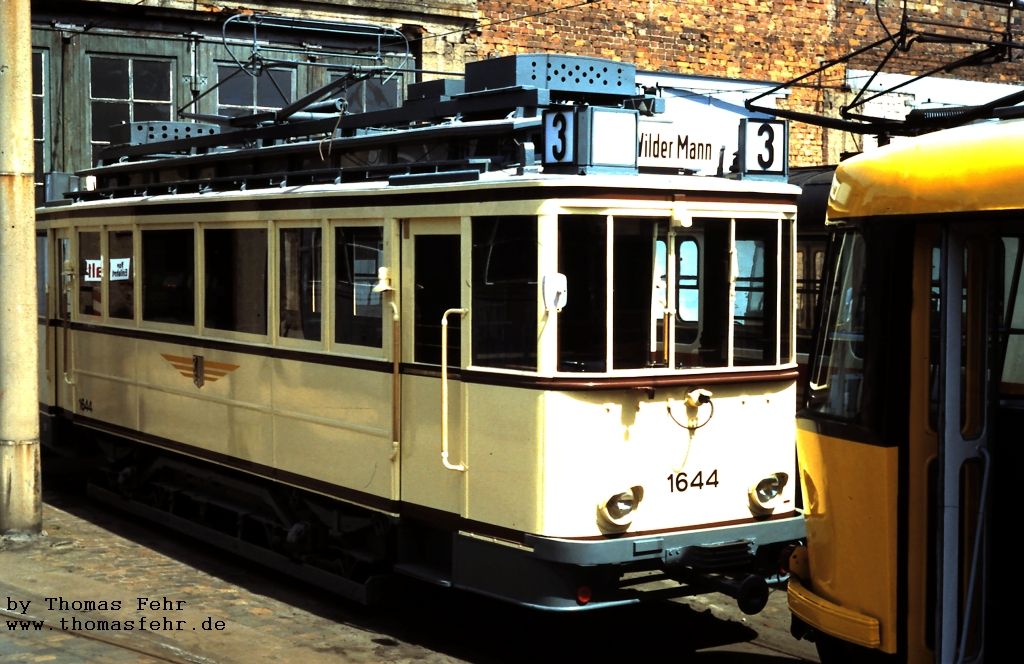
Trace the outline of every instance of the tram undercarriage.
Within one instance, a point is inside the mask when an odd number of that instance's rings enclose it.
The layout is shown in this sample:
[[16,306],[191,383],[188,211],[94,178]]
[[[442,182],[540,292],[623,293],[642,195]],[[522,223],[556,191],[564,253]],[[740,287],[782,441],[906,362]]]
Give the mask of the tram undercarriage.
[[588,556],[555,544],[538,548],[431,523],[424,519],[379,511],[173,452],[53,417],[42,426],[45,452],[74,461],[90,498],[357,603],[373,605],[389,602],[399,578],[410,578],[442,587],[457,588],[542,610],[568,611],[596,609],[717,592],[733,598],[744,613],[756,614],[765,607],[770,587],[784,587],[788,577],[778,564],[788,553],[789,545],[753,547],[749,541],[730,541],[715,545],[668,546],[656,558],[616,564],[580,564],[565,560]]

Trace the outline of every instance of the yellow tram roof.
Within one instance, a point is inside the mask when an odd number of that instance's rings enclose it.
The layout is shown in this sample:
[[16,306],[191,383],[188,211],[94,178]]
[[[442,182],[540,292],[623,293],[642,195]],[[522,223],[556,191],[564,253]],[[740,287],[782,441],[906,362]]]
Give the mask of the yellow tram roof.
[[835,221],[876,216],[946,213],[1024,208],[1024,186],[1020,185],[1024,163],[1024,119],[985,122],[936,132],[886,146],[844,161],[837,167],[828,201],[828,220]]

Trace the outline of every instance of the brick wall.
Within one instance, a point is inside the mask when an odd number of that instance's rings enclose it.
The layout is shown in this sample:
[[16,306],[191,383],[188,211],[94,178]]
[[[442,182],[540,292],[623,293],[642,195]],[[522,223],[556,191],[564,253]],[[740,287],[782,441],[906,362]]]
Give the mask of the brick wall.
[[[495,0],[481,0],[479,29],[469,37],[478,58],[533,52],[553,52],[602,57],[630,62],[642,70],[779,82],[790,80],[886,36],[872,0],[748,0],[672,2],[625,0],[602,0],[581,4],[579,0],[529,0],[513,5]],[[918,27],[954,35],[966,35],[965,26],[999,31],[1005,24],[1005,12],[996,6],[953,0],[907,3]],[[791,125],[791,164],[795,166],[834,162],[840,152],[859,149],[860,136],[794,121]],[[838,116],[838,108],[850,99],[845,84],[845,64],[804,80],[778,105],[800,111]],[[894,59],[886,70],[917,75],[967,52],[947,44],[916,46]],[[1015,83],[1024,80],[1022,66],[1015,63],[958,70],[959,78]],[[897,0],[879,0],[878,11],[890,31],[899,27],[901,3]],[[860,69],[873,69],[884,53],[883,49],[854,59],[849,66]],[[941,29],[922,22],[945,22],[958,27]]]

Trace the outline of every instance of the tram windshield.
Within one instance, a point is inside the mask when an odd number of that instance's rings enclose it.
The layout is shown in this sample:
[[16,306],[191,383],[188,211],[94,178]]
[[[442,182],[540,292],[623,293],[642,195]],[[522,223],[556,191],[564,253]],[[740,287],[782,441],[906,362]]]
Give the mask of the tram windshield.
[[570,372],[594,372],[648,368],[709,368],[743,366],[769,366],[791,361],[789,298],[791,270],[780,268],[780,254],[792,251],[791,223],[772,219],[695,218],[685,226],[674,226],[668,218],[586,215],[560,215],[558,272],[565,275],[571,297],[558,314],[558,370]]
[[865,272],[865,242],[861,234],[849,232],[842,235],[838,243],[835,273],[829,281],[824,295],[822,315],[822,328],[815,357],[810,389],[812,408],[818,412],[847,420],[856,419],[861,413],[864,383],[864,361],[863,357],[865,302],[864,276]]
[[892,283],[909,283],[912,277],[912,262],[897,259],[911,252],[913,231],[910,225],[879,228],[860,228],[838,233],[831,239],[829,266],[821,296],[818,328],[810,368],[804,415],[837,434],[856,440],[883,442],[905,439],[907,398],[909,375],[911,294],[909,289],[892,288]]

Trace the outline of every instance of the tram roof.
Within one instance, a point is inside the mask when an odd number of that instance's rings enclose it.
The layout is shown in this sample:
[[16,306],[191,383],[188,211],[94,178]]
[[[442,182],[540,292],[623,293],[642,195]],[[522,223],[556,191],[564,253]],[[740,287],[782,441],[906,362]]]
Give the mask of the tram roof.
[[[318,100],[337,91],[337,80],[284,108],[237,117],[202,116],[207,122],[183,121],[137,122],[115,128],[112,143],[100,151],[96,166],[66,177],[68,188],[47,201],[47,207],[110,208],[116,200],[136,205],[152,202],[222,201],[299,195],[303,197],[396,194],[414,188],[484,192],[495,188],[561,186],[603,190],[603,197],[638,190],[678,190],[663,195],[692,196],[699,192],[744,192],[757,198],[766,193],[792,197],[800,191],[785,184],[785,172],[747,172],[739,155],[727,175],[722,153],[717,176],[686,177],[694,171],[682,159],[643,162],[638,146],[644,126],[642,120],[665,112],[665,103],[656,92],[637,84],[634,65],[599,58],[550,54],[520,54],[466,64],[464,76],[412,84],[401,106],[350,114],[337,99]],[[65,182],[53,177],[55,190]],[[551,192],[546,197],[573,195]]]
[[[469,181],[411,183],[400,186],[381,180],[354,183],[318,184],[253,189],[160,194],[86,200],[74,204],[41,208],[37,211],[41,219],[62,217],[74,211],[74,216],[108,215],[111,210],[125,207],[140,212],[143,207],[158,206],[165,211],[168,204],[189,207],[200,205],[230,205],[247,201],[276,201],[275,210],[293,206],[297,209],[345,206],[350,199],[356,205],[367,197],[392,196],[407,196],[409,205],[423,204],[425,194],[431,194],[430,199],[457,202],[462,200],[458,192],[463,192],[472,200],[487,201],[505,198],[501,191],[523,190],[514,196],[526,199],[586,198],[593,193],[612,206],[616,200],[638,200],[651,195],[676,202],[713,200],[747,202],[760,199],[769,202],[795,205],[799,187],[776,181],[744,180],[694,175],[638,174],[625,176],[620,174],[570,174],[486,172]],[[404,205],[406,201],[389,199],[390,204]]]
[[1024,188],[1020,184],[1020,172],[1024,162],[1024,119],[1018,120],[993,120],[936,132],[889,145],[844,161],[837,167],[828,202],[828,221],[833,222],[880,216],[912,215],[1005,210],[1024,208]]

